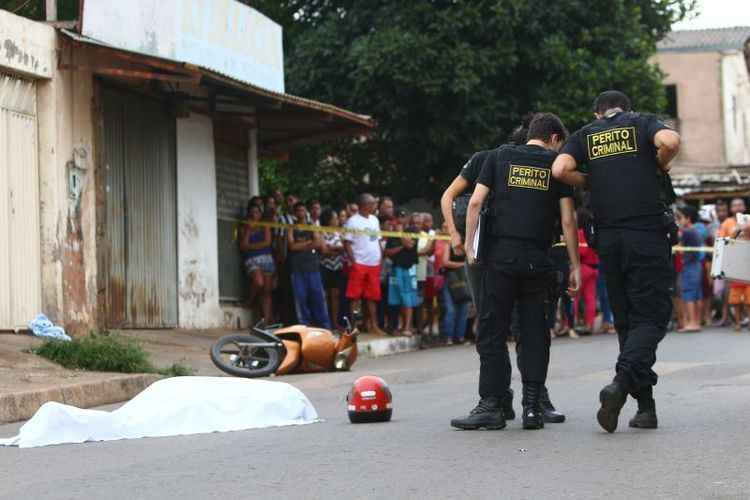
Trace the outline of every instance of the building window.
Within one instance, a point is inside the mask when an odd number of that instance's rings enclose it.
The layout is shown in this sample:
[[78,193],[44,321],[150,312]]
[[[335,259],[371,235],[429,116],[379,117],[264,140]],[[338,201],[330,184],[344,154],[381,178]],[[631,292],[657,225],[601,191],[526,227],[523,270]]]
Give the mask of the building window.
[[666,115],[671,118],[678,118],[677,91],[676,85],[666,85],[665,90],[667,102],[666,111]]

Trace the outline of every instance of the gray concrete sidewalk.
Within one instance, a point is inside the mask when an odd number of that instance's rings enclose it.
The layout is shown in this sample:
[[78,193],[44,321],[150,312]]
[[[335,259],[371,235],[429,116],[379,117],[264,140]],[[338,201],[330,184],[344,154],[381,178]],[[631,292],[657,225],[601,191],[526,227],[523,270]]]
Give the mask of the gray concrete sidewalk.
[[128,374],[69,370],[26,351],[30,348],[40,344],[41,340],[26,334],[4,334],[0,335],[0,423],[11,422],[30,418],[40,406],[49,401],[55,401],[83,408],[88,408],[128,400],[161,377],[151,374]]

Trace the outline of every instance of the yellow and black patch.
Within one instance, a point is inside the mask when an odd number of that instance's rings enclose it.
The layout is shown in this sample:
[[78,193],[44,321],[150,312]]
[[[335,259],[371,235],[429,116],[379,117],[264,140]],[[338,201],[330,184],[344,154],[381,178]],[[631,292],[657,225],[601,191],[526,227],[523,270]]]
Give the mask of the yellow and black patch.
[[622,127],[587,135],[587,147],[589,160],[594,160],[615,155],[634,153],[638,152],[635,127]]
[[516,165],[511,164],[508,177],[508,187],[515,187],[533,189],[545,191],[549,190],[550,184],[551,170],[542,168]]

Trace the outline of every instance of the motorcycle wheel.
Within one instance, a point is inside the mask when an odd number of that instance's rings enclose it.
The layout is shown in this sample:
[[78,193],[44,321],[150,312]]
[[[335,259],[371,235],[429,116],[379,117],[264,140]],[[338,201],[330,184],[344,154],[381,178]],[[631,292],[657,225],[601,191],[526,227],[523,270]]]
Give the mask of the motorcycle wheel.
[[231,375],[248,378],[255,378],[268,376],[277,370],[282,360],[280,350],[276,348],[262,347],[254,347],[252,345],[264,341],[251,335],[236,334],[222,337],[212,346],[210,354],[213,362],[219,369]]

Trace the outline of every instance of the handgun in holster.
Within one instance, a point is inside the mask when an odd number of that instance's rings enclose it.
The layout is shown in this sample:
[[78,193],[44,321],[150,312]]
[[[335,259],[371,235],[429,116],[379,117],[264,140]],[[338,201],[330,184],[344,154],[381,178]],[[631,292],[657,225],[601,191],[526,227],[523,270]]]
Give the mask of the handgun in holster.
[[679,229],[676,223],[675,215],[671,207],[676,201],[677,197],[672,184],[671,175],[661,170],[657,170],[657,177],[659,184],[659,198],[663,208],[662,219],[662,224],[667,234],[671,246],[679,244]]

